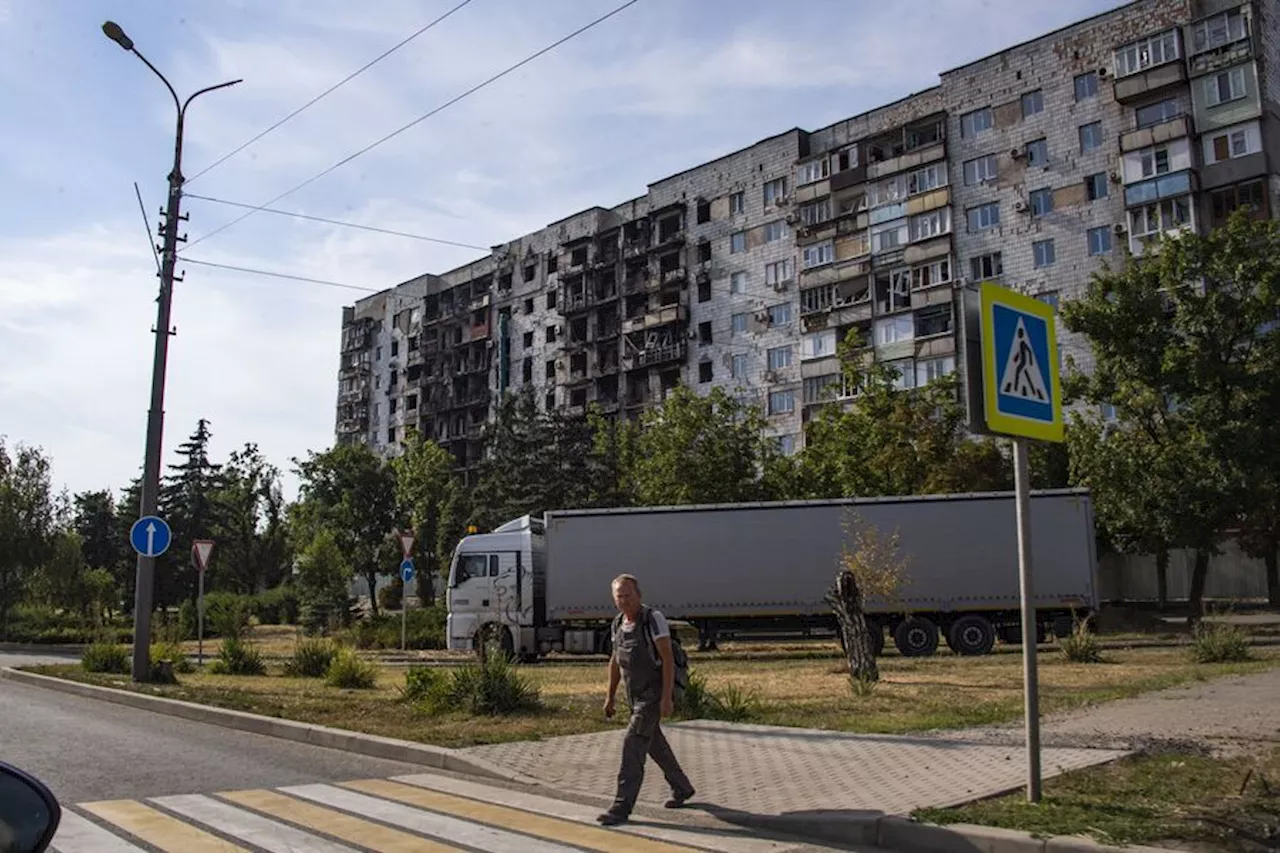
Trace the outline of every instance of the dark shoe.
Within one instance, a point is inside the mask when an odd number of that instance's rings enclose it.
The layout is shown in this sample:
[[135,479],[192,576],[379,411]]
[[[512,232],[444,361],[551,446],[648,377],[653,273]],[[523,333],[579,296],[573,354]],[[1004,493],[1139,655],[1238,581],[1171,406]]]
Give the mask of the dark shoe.
[[613,826],[625,823],[628,819],[628,815],[624,814],[620,814],[612,811],[607,811],[597,816],[597,821],[604,826]]
[[693,797],[696,792],[692,787],[688,792],[682,793],[673,793],[673,796],[664,803],[664,807],[670,809],[675,809],[682,808],[687,801]]

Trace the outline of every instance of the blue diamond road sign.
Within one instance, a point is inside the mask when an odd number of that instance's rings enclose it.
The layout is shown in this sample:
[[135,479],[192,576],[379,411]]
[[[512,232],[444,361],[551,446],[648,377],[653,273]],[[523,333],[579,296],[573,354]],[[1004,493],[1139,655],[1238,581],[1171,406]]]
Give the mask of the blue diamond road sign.
[[164,553],[170,545],[172,536],[170,527],[163,519],[157,516],[145,516],[140,518],[132,525],[129,536],[131,545],[138,554],[145,557],[155,557]]
[[400,566],[401,577],[404,583],[408,583],[412,581],[415,575],[415,567],[412,559],[405,559]]
[[1049,304],[985,281],[981,286],[983,375],[985,390],[985,421],[993,432],[1047,441],[1063,441],[1063,414],[1053,309]]

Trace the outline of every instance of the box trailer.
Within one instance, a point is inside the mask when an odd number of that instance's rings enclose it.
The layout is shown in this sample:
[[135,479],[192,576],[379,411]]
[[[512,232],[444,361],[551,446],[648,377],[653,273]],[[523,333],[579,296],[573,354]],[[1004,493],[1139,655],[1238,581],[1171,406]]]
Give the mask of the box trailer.
[[[961,654],[988,654],[997,640],[1020,642],[1020,599],[1014,494],[1002,492],[832,500],[555,511],[510,521],[490,533],[467,536],[458,545],[451,566],[448,595],[448,641],[450,649],[474,649],[486,639],[527,660],[551,652],[588,654],[608,651],[608,625],[615,613],[609,581],[624,571],[638,577],[645,602],[697,629],[699,649],[714,648],[716,641],[736,636],[838,636],[838,625],[825,598],[855,541],[854,530],[870,526],[883,537],[896,536],[904,572],[894,596],[867,598],[866,607],[878,653],[887,632],[903,655],[931,655],[942,641]],[[1095,532],[1091,501],[1087,489],[1033,491],[1030,500],[1037,635],[1066,634],[1074,621],[1097,609]]]

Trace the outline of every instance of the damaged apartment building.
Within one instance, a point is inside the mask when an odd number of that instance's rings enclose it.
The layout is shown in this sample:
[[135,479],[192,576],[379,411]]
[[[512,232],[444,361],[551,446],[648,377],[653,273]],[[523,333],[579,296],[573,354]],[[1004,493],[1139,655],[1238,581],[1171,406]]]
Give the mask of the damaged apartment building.
[[[863,356],[893,365],[902,388],[916,387],[960,369],[955,304],[959,285],[991,279],[1049,302],[1077,297],[1102,263],[1122,264],[1125,250],[1140,256],[1157,234],[1214,227],[1241,205],[1270,217],[1280,206],[1280,0],[1140,0],[942,74],[938,86],[816,131],[791,130],[652,184],[644,195],[612,208],[593,208],[499,246],[479,260],[437,276],[422,276],[344,308],[337,422],[338,441],[367,443],[385,456],[393,456],[411,428],[450,449],[463,472],[472,471],[482,452],[481,434],[503,392],[532,389],[542,407],[574,413],[596,404],[610,417],[636,418],[679,384],[703,393],[717,387],[760,407],[783,452],[802,446],[804,425],[820,405],[855,394],[842,380],[837,344],[856,330]],[[1089,368],[1088,347],[1059,326],[1060,356]]]

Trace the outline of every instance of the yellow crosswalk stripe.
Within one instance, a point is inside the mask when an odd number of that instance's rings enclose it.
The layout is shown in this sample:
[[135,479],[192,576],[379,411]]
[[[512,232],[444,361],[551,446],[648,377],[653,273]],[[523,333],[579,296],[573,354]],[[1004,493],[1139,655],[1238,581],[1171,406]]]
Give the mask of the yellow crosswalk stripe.
[[388,780],[372,779],[342,783],[342,787],[401,803],[543,838],[605,853],[688,853],[696,849],[638,837],[587,825],[428,790]]
[[461,849],[360,819],[268,790],[249,790],[219,793],[220,798],[259,812],[356,845],[383,853],[452,853]]
[[117,800],[92,802],[80,804],[80,808],[164,851],[173,851],[177,853],[251,853],[246,849],[189,825],[184,822],[136,801]]

